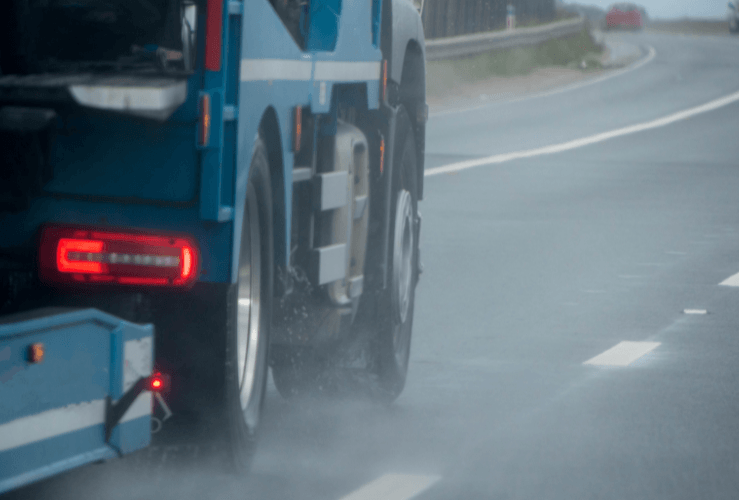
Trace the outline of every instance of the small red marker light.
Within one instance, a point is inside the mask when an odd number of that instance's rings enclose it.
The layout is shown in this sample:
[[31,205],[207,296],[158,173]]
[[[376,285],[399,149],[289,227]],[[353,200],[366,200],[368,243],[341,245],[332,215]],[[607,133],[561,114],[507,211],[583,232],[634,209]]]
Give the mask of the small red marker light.
[[148,389],[153,392],[159,392],[165,389],[167,385],[166,381],[166,377],[159,372],[154,372],[149,378]]

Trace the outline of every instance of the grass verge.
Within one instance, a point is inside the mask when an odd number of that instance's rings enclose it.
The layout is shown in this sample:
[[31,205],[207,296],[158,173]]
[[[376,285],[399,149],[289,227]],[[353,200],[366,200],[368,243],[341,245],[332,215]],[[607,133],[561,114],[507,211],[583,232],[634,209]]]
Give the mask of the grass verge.
[[550,40],[536,46],[512,48],[492,51],[471,57],[427,62],[427,93],[432,94],[440,94],[462,84],[476,82],[495,76],[510,76],[525,75],[537,68],[557,66],[575,69],[582,68],[583,60],[585,64],[585,71],[601,68],[600,60],[603,48],[594,41],[587,29],[583,29],[580,33],[564,38]]

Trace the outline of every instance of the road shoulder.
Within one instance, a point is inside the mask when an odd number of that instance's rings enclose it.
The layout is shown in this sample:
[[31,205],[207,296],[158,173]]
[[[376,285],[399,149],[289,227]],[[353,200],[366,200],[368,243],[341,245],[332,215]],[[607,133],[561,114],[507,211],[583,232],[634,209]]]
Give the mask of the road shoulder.
[[492,76],[483,80],[458,84],[452,89],[443,91],[431,92],[426,96],[431,114],[460,109],[474,108],[493,102],[504,102],[523,98],[559,89],[588,80],[604,76],[614,69],[626,67],[645,55],[640,47],[626,41],[618,34],[608,34],[595,30],[592,35],[598,43],[602,43],[605,47],[600,65],[605,69],[593,70],[584,70],[556,66],[536,68],[530,74],[510,76]]

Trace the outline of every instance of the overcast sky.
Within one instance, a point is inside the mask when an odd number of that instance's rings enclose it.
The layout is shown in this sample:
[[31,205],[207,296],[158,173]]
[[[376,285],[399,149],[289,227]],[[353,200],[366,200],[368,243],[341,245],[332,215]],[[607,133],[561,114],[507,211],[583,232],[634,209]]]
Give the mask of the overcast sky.
[[629,1],[645,7],[649,16],[653,18],[672,18],[689,17],[712,18],[725,18],[727,10],[728,0],[565,0],[566,3],[576,3],[596,5],[605,9],[613,3],[621,1]]

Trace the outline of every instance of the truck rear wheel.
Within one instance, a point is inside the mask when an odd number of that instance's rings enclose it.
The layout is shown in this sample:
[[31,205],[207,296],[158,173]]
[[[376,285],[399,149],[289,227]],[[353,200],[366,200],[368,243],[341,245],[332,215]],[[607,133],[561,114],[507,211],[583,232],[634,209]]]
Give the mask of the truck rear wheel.
[[381,292],[377,300],[376,334],[371,344],[371,355],[375,374],[379,381],[380,399],[390,402],[399,396],[405,385],[410,349],[416,285],[418,278],[418,204],[416,147],[411,121],[405,109],[401,107],[397,117],[391,190],[390,239],[390,277],[387,289]]
[[227,423],[225,440],[237,469],[248,468],[255,448],[258,426],[262,412],[266,386],[268,365],[267,360],[271,311],[272,283],[272,204],[268,162],[265,145],[259,138],[255,145],[248,180],[239,262],[237,286],[234,293],[229,294],[230,308],[229,316],[230,322],[226,329],[226,358],[225,405]]

